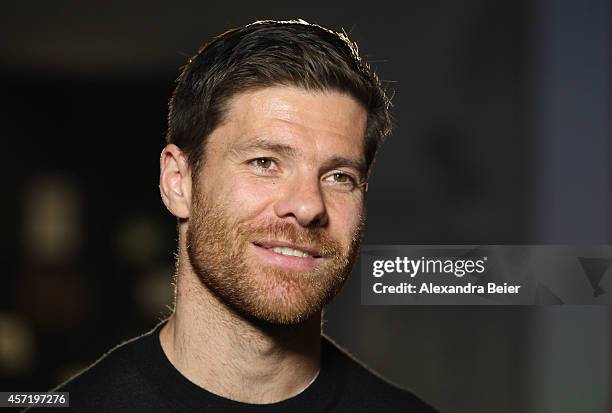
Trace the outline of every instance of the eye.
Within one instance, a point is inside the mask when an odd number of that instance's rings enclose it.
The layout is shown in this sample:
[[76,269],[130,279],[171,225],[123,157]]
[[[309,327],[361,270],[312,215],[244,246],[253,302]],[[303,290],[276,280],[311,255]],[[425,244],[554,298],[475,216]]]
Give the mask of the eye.
[[251,161],[256,167],[264,169],[268,169],[272,166],[273,162],[271,159],[265,158],[258,158],[252,161]]
[[329,184],[334,188],[342,190],[352,190],[357,187],[357,179],[351,175],[346,173],[340,172],[334,172],[325,178],[324,181]]
[[256,158],[248,161],[248,165],[253,168],[256,173],[263,174],[274,174],[278,172],[278,166],[276,161],[270,158],[261,157],[263,158]]
[[349,175],[342,173],[334,173],[333,176],[336,182],[351,182],[352,180],[352,179]]

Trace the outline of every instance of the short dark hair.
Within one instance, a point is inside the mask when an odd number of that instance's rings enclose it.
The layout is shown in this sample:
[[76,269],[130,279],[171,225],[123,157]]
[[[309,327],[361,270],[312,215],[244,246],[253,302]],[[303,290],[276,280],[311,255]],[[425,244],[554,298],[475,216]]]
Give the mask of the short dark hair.
[[390,101],[386,95],[377,76],[359,56],[356,44],[349,40],[346,34],[335,32],[302,20],[282,21],[265,20],[227,31],[201,47],[183,68],[169,104],[168,127],[165,142],[175,144],[186,153],[192,171],[198,172],[204,157],[206,137],[219,125],[226,110],[229,99],[238,93],[255,88],[271,86],[296,86],[312,91],[336,91],[350,94],[365,107],[368,114],[364,153],[368,167],[372,164],[376,153],[385,138],[391,131],[391,121],[389,111]]

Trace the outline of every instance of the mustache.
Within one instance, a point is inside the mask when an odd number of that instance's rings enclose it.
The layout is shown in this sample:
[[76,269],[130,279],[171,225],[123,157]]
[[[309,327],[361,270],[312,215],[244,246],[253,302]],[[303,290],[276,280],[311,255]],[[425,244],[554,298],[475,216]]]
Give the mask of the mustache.
[[240,237],[249,242],[276,241],[282,241],[305,246],[317,250],[322,257],[334,257],[341,256],[343,252],[342,244],[334,239],[325,234],[321,228],[307,228],[299,227],[287,222],[269,220],[261,223],[239,225],[237,229]]

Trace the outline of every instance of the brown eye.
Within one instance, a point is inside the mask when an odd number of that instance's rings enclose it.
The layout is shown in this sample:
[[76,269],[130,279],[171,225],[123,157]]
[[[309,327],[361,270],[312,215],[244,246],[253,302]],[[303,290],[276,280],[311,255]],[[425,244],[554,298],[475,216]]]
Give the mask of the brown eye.
[[349,182],[350,178],[348,175],[341,173],[335,173],[334,176],[335,181],[341,183]]
[[272,164],[272,160],[265,158],[259,158],[255,160],[254,161],[255,165],[263,169],[268,169],[270,168]]
[[356,186],[356,179],[349,174],[341,172],[333,172],[324,179],[324,181],[328,186],[330,188],[341,191],[352,191]]
[[258,175],[263,176],[278,176],[281,172],[277,161],[271,158],[261,157],[263,158],[254,158],[248,161],[248,165],[252,172]]

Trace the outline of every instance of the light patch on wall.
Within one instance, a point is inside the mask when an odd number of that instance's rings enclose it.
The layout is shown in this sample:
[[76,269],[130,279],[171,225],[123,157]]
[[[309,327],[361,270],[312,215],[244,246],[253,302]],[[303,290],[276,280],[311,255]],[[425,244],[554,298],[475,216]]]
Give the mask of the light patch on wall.
[[32,181],[25,193],[24,204],[24,217],[23,236],[28,258],[41,263],[52,264],[66,261],[73,257],[80,246],[82,238],[81,219],[82,200],[79,192],[75,185],[65,177],[59,176],[44,176]]
[[28,325],[15,315],[7,314],[0,314],[0,369],[4,372],[14,376],[24,375],[33,368],[34,358],[34,349],[35,345],[33,335]]

